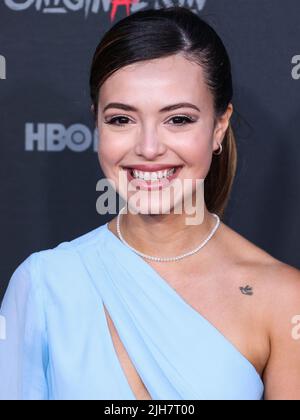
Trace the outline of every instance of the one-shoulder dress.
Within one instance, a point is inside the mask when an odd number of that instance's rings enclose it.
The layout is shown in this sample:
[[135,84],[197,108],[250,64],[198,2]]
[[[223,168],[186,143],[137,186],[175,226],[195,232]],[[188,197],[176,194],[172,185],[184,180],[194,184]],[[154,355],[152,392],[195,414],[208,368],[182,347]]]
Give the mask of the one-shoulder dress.
[[107,223],[70,241],[63,242],[53,248],[32,253],[17,267],[12,276],[1,306],[0,361],[0,400],[132,400],[136,399],[118,358],[107,323],[104,306],[113,321],[120,338],[136,370],[153,400],[263,400],[264,385],[256,369],[223,334],[202,315],[188,304],[183,299],[145,260],[124,244],[110,231]]

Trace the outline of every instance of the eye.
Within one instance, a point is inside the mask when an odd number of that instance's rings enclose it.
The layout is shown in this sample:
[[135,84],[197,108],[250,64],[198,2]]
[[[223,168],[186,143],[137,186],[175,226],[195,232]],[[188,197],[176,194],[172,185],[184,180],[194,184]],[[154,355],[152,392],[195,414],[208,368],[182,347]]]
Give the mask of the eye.
[[115,116],[110,119],[105,121],[104,123],[107,124],[119,126],[123,126],[127,124],[122,123],[118,124],[115,123],[115,121],[120,120],[120,119],[124,121],[124,119],[127,120],[129,120],[129,118],[124,116]]
[[170,125],[174,125],[179,126],[184,125],[196,122],[196,119],[183,115],[182,116],[178,115],[173,117],[168,121],[175,120],[178,122],[178,120],[180,121],[184,120],[185,122],[186,123],[182,123],[172,124]]

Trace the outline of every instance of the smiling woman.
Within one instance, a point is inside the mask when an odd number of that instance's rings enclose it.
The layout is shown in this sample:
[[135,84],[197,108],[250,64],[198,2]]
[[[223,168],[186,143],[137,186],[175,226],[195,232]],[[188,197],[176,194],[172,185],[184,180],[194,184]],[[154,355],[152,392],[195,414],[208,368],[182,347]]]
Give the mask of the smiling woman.
[[[100,133],[99,159],[106,176],[111,177],[117,182],[117,174],[121,166],[125,166],[156,161],[172,165],[181,158],[180,165],[187,161],[182,174],[182,179],[190,178],[205,179],[205,202],[208,210],[223,216],[235,175],[237,161],[235,141],[229,118],[232,112],[231,102],[233,93],[230,61],[222,41],[211,27],[198,16],[185,8],[179,8],[176,16],[176,8],[167,8],[154,12],[139,12],[118,23],[106,33],[94,54],[90,79],[91,95],[93,103],[92,107]],[[117,158],[115,167],[105,165],[108,161],[106,155]],[[169,152],[164,154],[163,148],[170,148]],[[126,153],[125,144],[131,155]],[[176,153],[171,154],[173,148]],[[190,162],[192,156],[194,161]]]
[[[128,197],[128,213],[121,212],[109,222],[73,240],[30,255],[14,272],[2,305],[0,317],[5,322],[6,336],[0,342],[0,399],[86,399],[221,400],[300,399],[300,342],[291,331],[292,321],[300,309],[299,271],[280,262],[232,230],[221,221],[230,193],[236,170],[236,145],[230,121],[233,111],[231,65],[225,47],[214,29],[192,11],[181,6],[137,12],[116,23],[103,37],[94,53],[90,77],[92,108],[99,131],[99,162],[106,177],[114,182],[118,193],[127,197],[127,187],[119,176],[120,172],[135,188]],[[187,197],[185,189],[176,188],[187,180],[192,181],[191,197],[197,200],[198,180],[204,180],[204,200],[195,210],[201,214],[201,224],[186,225],[187,210],[176,211]],[[175,186],[173,201],[167,202],[164,195]]]

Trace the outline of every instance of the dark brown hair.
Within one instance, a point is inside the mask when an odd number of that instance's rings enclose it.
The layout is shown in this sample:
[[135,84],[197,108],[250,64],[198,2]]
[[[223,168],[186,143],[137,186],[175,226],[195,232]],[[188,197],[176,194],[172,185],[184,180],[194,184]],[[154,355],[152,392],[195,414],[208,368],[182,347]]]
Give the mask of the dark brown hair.
[[[136,12],[117,22],[106,32],[97,47],[93,57],[90,76],[90,92],[95,118],[97,118],[98,110],[99,90],[105,80],[118,70],[128,65],[145,60],[161,58],[180,53],[187,59],[201,65],[204,71],[206,82],[213,96],[215,113],[215,120],[225,113],[233,95],[231,68],[231,64],[223,42],[212,27],[195,13],[186,7],[175,6],[157,9],[149,9]],[[222,217],[228,201],[236,170],[237,160],[236,140],[230,123],[222,143],[223,150],[220,155],[213,155],[212,163],[204,184],[205,201],[208,211],[216,213]]]

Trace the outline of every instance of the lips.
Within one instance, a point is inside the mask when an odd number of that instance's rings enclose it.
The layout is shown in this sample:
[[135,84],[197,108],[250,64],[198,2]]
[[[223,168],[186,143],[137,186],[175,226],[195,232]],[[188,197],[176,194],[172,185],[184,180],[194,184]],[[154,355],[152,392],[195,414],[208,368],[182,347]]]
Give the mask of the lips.
[[162,164],[151,164],[147,165],[143,164],[138,164],[136,165],[131,165],[125,166],[122,168],[127,169],[134,169],[139,170],[145,172],[154,172],[162,170],[175,168],[182,167],[182,165]]

